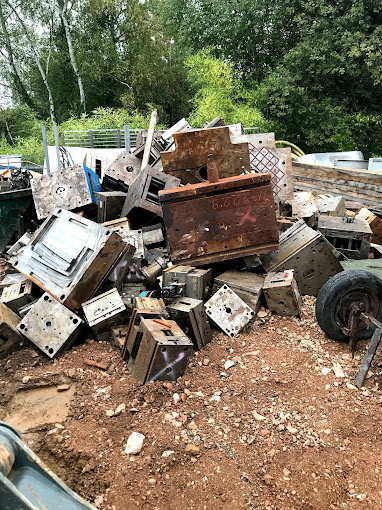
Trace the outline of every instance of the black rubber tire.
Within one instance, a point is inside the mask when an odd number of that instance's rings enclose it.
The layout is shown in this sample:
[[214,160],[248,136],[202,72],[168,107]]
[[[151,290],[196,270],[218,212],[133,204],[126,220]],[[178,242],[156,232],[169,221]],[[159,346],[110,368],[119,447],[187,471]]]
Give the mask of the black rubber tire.
[[[366,289],[376,297],[378,301],[378,310],[373,315],[377,320],[382,321],[382,280],[370,272],[362,270],[348,270],[331,277],[321,289],[317,297],[315,310],[316,312],[316,318],[319,325],[329,338],[340,341],[349,341],[349,337],[343,333],[336,320],[336,311],[341,298],[349,291],[360,289]],[[364,328],[358,331],[358,339],[364,339],[369,338],[373,335],[374,328]]]

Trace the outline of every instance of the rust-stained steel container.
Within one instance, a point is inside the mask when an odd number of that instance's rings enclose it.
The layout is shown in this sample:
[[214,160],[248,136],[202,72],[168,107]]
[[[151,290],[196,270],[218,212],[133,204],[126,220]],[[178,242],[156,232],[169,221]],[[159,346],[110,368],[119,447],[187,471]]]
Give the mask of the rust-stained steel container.
[[250,174],[218,180],[216,176],[217,170],[213,162],[208,164],[209,182],[159,192],[172,261],[183,261],[196,266],[256,254],[261,254],[278,248],[279,237],[272,191],[270,182],[271,178],[270,174]]
[[142,318],[137,333],[140,338],[139,346],[134,364],[129,367],[132,376],[141,384],[161,380],[173,381],[182,376],[188,364],[188,359],[193,351],[193,346],[192,342],[184,333],[176,323],[172,320],[165,321],[167,327],[154,319],[148,319]]

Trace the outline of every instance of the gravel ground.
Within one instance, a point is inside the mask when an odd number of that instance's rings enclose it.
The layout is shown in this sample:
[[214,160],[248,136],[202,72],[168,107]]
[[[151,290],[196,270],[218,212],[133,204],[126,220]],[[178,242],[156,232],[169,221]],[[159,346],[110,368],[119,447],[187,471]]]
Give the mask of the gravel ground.
[[[212,343],[201,352],[194,353],[184,376],[173,383],[158,382],[140,387],[129,374],[117,351],[107,343],[90,342],[77,346],[53,363],[28,345],[0,362],[0,417],[14,420],[16,416],[32,417],[37,389],[49,387],[57,393],[57,398],[43,400],[38,404],[48,406],[46,414],[38,412],[41,424],[24,423],[24,440],[32,450],[74,490],[103,510],[148,509],[172,510],[185,509],[305,509],[382,508],[382,459],[380,415],[381,409],[382,362],[380,351],[375,357],[370,376],[361,392],[353,384],[368,342],[361,342],[353,361],[346,345],[329,340],[314,321],[314,298],[304,298],[304,318],[283,318],[265,314],[234,340],[216,331]],[[126,443],[132,431],[144,434],[143,449],[136,455],[125,454]],[[56,406],[63,410],[63,394],[70,392],[67,411],[58,423],[49,413]],[[107,372],[85,365],[84,359],[111,364]],[[16,408],[15,397],[25,390],[22,408]]]

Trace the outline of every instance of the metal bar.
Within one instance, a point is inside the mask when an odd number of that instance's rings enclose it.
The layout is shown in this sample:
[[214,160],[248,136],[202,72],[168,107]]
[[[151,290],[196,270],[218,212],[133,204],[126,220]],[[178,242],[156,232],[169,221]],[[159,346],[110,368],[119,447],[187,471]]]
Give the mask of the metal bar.
[[369,369],[377,349],[380,343],[382,334],[382,329],[379,328],[375,330],[369,345],[368,349],[361,366],[355,380],[357,387],[360,388],[362,387],[366,378]]
[[152,113],[146,142],[143,156],[142,160],[141,169],[145,168],[148,165],[149,161],[150,154],[154,133],[157,117],[157,110],[155,109]]
[[115,130],[117,142],[117,147],[120,148],[121,146],[121,132],[118,128],[118,130]]
[[124,132],[125,146],[125,150],[126,152],[130,152],[130,129],[128,125],[124,125]]
[[382,323],[379,321],[372,315],[368,313],[362,312],[360,316],[360,318],[367,326],[369,328],[372,323],[376,329],[382,329]]
[[56,151],[57,161],[57,167],[59,171],[61,168],[60,148],[59,141],[58,129],[57,126],[54,126],[54,134]]
[[91,130],[89,130],[88,134],[90,147],[93,147],[93,131]]
[[49,175],[50,172],[49,155],[48,150],[47,137],[46,132],[46,128],[44,124],[42,127],[42,134],[43,140],[44,150],[46,165],[46,170]]

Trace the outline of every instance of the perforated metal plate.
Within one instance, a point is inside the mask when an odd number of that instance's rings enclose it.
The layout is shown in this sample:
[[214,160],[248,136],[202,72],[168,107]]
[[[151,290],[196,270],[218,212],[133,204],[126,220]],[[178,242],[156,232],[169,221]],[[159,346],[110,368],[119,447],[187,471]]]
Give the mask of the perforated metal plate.
[[226,285],[223,285],[209,300],[205,305],[206,313],[217,326],[229,336],[233,337],[237,336],[240,332],[249,322],[254,316],[255,312],[234,292]]
[[47,293],[45,293],[36,303],[18,325],[17,329],[35,345],[48,356],[52,358],[71,345],[75,339],[83,323],[80,317],[67,308]]
[[80,166],[76,165],[75,166],[62,169],[62,170],[46,174],[31,180],[31,187],[37,215],[38,219],[46,218],[52,212],[55,207],[59,207],[69,210],[77,208],[92,203],[92,198],[90,192],[88,183],[84,169]]

